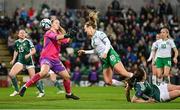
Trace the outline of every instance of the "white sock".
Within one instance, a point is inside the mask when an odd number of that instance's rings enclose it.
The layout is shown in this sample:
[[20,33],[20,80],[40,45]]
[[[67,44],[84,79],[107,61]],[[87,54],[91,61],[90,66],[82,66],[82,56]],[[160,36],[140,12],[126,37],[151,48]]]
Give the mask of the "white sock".
[[115,86],[124,86],[125,85],[124,82],[119,81],[115,79],[112,79],[112,85]]
[[156,75],[152,75],[152,83],[155,84],[156,84]]

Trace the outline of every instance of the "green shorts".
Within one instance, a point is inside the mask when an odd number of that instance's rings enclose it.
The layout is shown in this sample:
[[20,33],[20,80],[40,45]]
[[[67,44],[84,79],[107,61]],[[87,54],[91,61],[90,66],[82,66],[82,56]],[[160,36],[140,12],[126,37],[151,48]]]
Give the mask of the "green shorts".
[[107,58],[103,59],[102,58],[103,69],[110,67],[114,67],[114,65],[118,63],[119,61],[120,63],[120,58],[116,51],[115,50],[111,48],[108,53],[107,56]]
[[155,62],[156,67],[158,68],[162,68],[166,66],[171,67],[171,57],[163,58],[157,57],[156,61]]

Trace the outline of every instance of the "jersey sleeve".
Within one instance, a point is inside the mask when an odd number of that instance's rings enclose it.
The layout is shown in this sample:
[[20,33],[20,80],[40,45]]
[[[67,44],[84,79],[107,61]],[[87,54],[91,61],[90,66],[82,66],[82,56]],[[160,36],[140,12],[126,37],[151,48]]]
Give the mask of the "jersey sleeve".
[[31,48],[35,48],[34,45],[31,40],[28,39],[28,40],[30,47]]
[[108,52],[111,46],[111,44],[106,34],[102,32],[101,34],[100,32],[100,39],[102,40],[106,47],[105,49],[105,53],[109,53]]
[[176,46],[172,38],[170,41],[170,44],[172,48],[176,48]]
[[145,89],[145,86],[140,84],[136,84],[135,89],[136,93],[135,91],[135,96],[139,98],[141,98],[145,100],[148,100],[148,95],[147,97],[144,93]]
[[151,49],[152,50],[154,50],[158,48],[158,42],[157,41],[153,43]]

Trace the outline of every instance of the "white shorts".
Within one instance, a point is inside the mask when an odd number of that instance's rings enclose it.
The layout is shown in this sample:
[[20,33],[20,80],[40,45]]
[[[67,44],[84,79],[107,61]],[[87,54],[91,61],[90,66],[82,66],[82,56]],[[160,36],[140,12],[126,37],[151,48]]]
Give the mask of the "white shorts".
[[25,66],[21,63],[20,62],[16,62],[16,64],[20,64],[24,66],[26,70],[27,69],[34,68],[36,67],[33,65],[25,65]]
[[163,102],[169,100],[170,98],[167,86],[167,84],[165,83],[162,84],[162,83],[158,86],[157,87],[159,88],[160,92],[160,101]]

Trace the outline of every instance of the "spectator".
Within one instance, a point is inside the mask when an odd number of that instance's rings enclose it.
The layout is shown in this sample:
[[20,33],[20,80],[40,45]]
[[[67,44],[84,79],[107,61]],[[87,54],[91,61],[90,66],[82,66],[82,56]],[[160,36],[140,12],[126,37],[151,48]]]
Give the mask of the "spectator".
[[96,67],[94,66],[92,66],[91,70],[88,76],[88,81],[90,82],[90,86],[92,86],[99,82],[99,77],[97,71],[96,72]]
[[78,86],[80,86],[81,76],[80,70],[79,66],[76,66],[75,68],[75,72],[74,70],[72,78],[73,84],[73,85]]
[[8,70],[5,63],[4,62],[0,62],[0,75],[2,75],[7,76],[8,74]]

